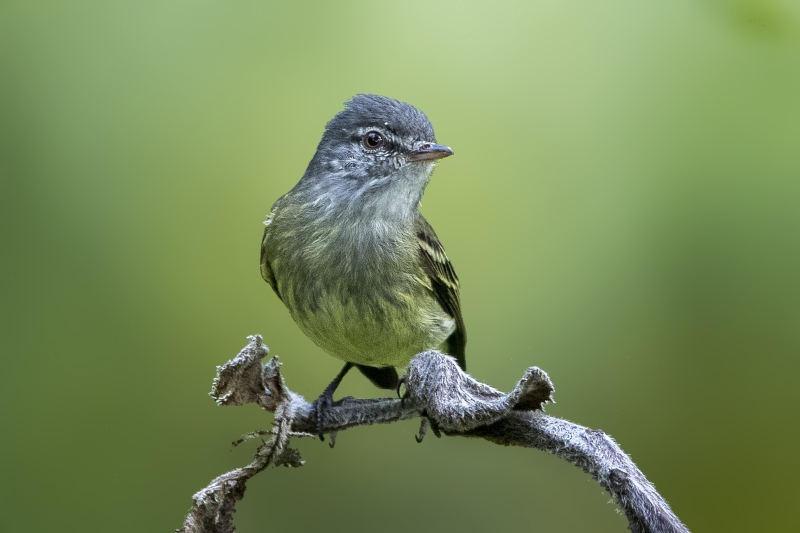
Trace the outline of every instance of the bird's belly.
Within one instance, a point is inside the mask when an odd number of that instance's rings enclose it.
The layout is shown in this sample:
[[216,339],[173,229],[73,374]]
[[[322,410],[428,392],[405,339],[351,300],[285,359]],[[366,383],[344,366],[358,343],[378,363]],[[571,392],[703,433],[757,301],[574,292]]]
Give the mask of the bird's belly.
[[330,355],[352,363],[378,367],[389,366],[404,367],[414,355],[425,350],[439,348],[455,328],[454,322],[428,294],[398,295],[390,299],[372,298],[365,302],[350,298],[345,299],[337,295],[322,295],[315,310],[302,313],[291,313],[303,332]]

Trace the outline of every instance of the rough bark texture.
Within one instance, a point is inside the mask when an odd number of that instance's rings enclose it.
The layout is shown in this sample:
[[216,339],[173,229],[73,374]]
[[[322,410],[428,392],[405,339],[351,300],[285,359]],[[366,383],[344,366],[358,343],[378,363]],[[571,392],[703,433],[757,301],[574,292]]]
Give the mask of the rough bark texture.
[[281,377],[276,356],[263,365],[261,361],[269,354],[260,336],[252,336],[248,345],[233,359],[218,369],[210,395],[221,405],[241,405],[253,402],[276,415],[272,431],[247,434],[234,444],[256,436],[270,435],[269,440],[260,446],[250,464],[217,477],[207,487],[196,493],[180,533],[229,533],[235,531],[233,516],[236,502],[243,498],[247,480],[269,466],[298,467],[304,465],[299,453],[288,446],[291,437],[305,437],[323,433],[329,435],[332,447],[337,432],[356,426],[387,423],[418,417],[422,418],[418,440],[422,440],[429,428],[439,435],[482,438],[497,444],[534,448],[552,453],[581,468],[609,492],[628,518],[629,528],[633,533],[689,533],[687,529],[673,513],[667,503],[613,439],[600,430],[592,430],[567,421],[545,415],[541,410],[552,398],[554,389],[546,373],[537,367],[530,367],[512,391],[506,394],[475,380],[461,370],[454,359],[437,351],[421,352],[412,360],[405,381],[407,391],[403,400],[391,398],[369,399],[343,398],[320,415],[305,399],[289,390]]

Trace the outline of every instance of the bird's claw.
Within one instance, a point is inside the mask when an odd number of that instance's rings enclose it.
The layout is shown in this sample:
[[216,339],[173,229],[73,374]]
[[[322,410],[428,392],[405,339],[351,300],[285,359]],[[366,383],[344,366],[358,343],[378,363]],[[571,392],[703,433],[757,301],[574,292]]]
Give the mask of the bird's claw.
[[324,393],[314,401],[311,408],[316,425],[316,433],[319,437],[321,441],[325,442],[324,432],[323,428],[326,426],[325,421],[328,413],[334,402],[332,396]]
[[407,384],[407,379],[405,375],[398,380],[396,391],[398,397],[401,401],[401,406],[404,406],[405,401],[410,397],[410,393],[407,387],[405,392],[401,396],[400,390],[402,386]]
[[321,412],[322,410],[316,400],[315,402],[312,403],[312,411],[316,424],[316,434],[323,443],[325,440],[324,435],[321,429]]
[[[348,371],[352,368],[353,364],[348,362],[318,398],[312,403],[311,410],[313,418],[315,422],[318,436],[324,443],[324,428],[329,426],[328,421],[332,407],[336,406],[339,402],[334,402],[333,395],[337,388]],[[330,433],[331,441],[330,445],[332,449],[335,444],[335,433]]]
[[419,434],[414,436],[417,443],[421,443],[423,440],[430,426],[430,420],[426,417],[422,417],[420,427]]
[[437,438],[441,438],[441,432],[439,427],[437,423],[429,417],[425,409],[421,414],[421,421],[419,434],[414,436],[417,443],[421,443],[427,433],[428,429],[431,429]]

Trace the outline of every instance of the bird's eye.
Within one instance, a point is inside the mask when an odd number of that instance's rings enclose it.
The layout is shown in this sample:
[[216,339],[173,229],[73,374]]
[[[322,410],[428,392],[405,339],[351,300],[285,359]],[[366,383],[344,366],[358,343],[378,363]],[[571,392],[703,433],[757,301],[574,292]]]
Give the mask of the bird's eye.
[[384,138],[379,132],[375,131],[370,131],[365,134],[363,138],[363,143],[364,147],[370,150],[374,150],[380,147],[384,142]]

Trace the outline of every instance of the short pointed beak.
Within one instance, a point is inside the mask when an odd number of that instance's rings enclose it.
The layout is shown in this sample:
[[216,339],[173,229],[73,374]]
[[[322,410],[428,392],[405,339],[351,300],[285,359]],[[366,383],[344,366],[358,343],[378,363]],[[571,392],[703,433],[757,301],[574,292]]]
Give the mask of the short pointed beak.
[[453,151],[449,147],[433,143],[423,143],[415,147],[415,149],[408,153],[407,159],[411,161],[433,161],[453,155]]

